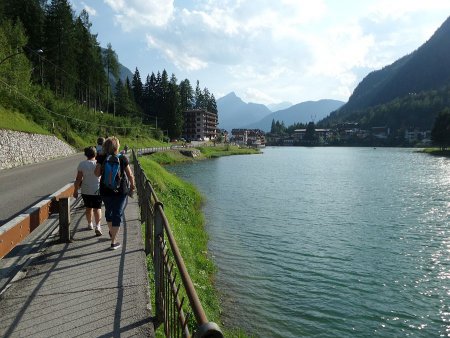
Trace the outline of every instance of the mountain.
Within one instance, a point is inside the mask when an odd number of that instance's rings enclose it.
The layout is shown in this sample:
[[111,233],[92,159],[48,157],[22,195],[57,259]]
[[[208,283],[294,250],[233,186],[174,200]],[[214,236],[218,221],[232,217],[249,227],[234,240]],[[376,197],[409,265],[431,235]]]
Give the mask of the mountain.
[[234,128],[242,128],[247,125],[259,120],[271,113],[271,112],[264,104],[246,103],[236,96],[235,92],[232,92],[216,101],[218,110],[219,128],[224,129],[230,132]]
[[[429,103],[428,116],[423,115],[418,118],[413,116],[414,112],[410,110],[406,113],[397,108],[398,112],[393,111],[394,106],[393,102],[398,100],[397,107],[401,102],[405,107],[414,106],[410,101],[415,100],[415,105],[427,105],[426,102],[416,102],[422,97],[434,95],[433,91],[439,90],[443,87],[450,84],[450,16],[433,35],[432,37],[416,50],[380,70],[372,72],[365,77],[356,88],[346,104],[337,111],[331,114],[324,122],[334,122],[354,120],[367,121],[371,120],[379,125],[388,125],[390,120],[396,120],[391,126],[412,125],[412,120],[421,120],[422,127],[429,126],[437,113],[435,109],[441,109],[440,105],[433,106]],[[387,105],[382,112],[378,113],[373,110],[381,105]],[[378,114],[374,119],[373,114]]]
[[289,126],[295,123],[307,123],[314,120],[316,122],[324,118],[333,111],[340,108],[345,102],[327,99],[316,101],[308,101],[296,104],[288,108],[271,113],[259,121],[245,126],[252,129],[257,128],[266,131],[270,131],[272,120],[284,122],[285,126]]
[[126,67],[119,62],[119,76],[121,80],[125,83],[127,77],[129,78],[130,84],[131,82],[134,74]]
[[273,104],[268,104],[267,107],[273,112],[280,110],[286,109],[292,106],[293,104],[290,102],[284,101],[284,102]]
[[[119,77],[122,81],[124,84],[128,76],[130,82],[131,82],[133,77],[133,73],[126,67],[119,62],[118,61],[119,69]],[[109,74],[109,81],[112,88],[115,88],[115,86],[117,82],[118,79],[116,78],[111,74]],[[103,54],[107,53],[105,48],[101,48]],[[106,69],[105,67],[105,71],[106,73]]]

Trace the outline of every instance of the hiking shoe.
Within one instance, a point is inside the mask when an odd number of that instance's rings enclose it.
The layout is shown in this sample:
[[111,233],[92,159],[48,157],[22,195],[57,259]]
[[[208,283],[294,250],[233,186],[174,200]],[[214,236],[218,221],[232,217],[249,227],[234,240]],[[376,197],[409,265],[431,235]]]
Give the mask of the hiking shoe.
[[121,244],[118,242],[114,244],[111,244],[111,250],[115,250],[121,247]]
[[102,236],[102,232],[100,227],[96,227],[95,232],[96,236]]
[[93,224],[89,224],[88,227],[89,230],[94,230],[94,228]]

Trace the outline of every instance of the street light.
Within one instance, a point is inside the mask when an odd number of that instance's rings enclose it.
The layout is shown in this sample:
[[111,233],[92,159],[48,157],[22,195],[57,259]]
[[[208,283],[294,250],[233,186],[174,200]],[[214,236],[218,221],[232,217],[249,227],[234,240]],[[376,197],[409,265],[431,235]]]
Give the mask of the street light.
[[[14,53],[7,56],[0,61],[0,65],[6,61],[7,60],[13,57],[22,53],[24,53],[24,47],[22,47],[22,49]],[[40,58],[40,54],[44,53],[42,49],[38,49],[40,50],[32,51],[38,53],[38,54]]]
[[[41,85],[43,85],[43,70],[41,54],[45,53],[44,52],[42,49],[34,50],[28,47],[27,47],[29,50],[36,54],[38,54],[39,59],[40,75],[41,81]],[[2,64],[9,59],[20,54],[25,52],[25,49],[26,45],[19,50],[16,50],[18,51],[7,56],[0,61],[0,65]]]

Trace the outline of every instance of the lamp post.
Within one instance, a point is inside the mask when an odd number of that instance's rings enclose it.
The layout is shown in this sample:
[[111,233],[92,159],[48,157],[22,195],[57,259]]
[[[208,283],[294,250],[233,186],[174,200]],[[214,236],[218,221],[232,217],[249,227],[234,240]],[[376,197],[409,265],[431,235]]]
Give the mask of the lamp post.
[[[22,49],[17,51],[17,52],[11,54],[7,56],[0,61],[0,65],[6,61],[7,60],[13,57],[22,53],[24,53],[24,47],[22,47]],[[43,51],[42,49],[39,49],[35,51],[33,49],[33,52],[37,53],[39,56],[39,58],[41,53],[42,55]]]
[[[41,50],[43,49],[33,50],[27,47],[29,49],[34,53],[38,54],[39,59],[40,75],[41,81],[41,85],[43,85],[43,69],[41,55],[45,51]],[[0,65],[2,64],[9,59],[25,52],[25,47],[20,48],[22,49],[16,51],[16,52],[9,55],[5,57],[0,61]]]

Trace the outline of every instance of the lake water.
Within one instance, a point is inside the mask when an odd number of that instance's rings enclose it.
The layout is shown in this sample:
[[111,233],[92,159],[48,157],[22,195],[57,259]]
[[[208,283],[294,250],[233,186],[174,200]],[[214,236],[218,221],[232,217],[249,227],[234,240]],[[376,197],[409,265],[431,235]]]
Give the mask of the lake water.
[[170,171],[195,184],[207,199],[204,208],[210,241],[209,250],[218,268],[216,284],[222,294],[225,326],[236,326],[257,337],[450,337],[450,160],[419,153],[412,149],[366,148],[323,148],[282,147],[265,149],[262,155],[234,156],[170,167]]

